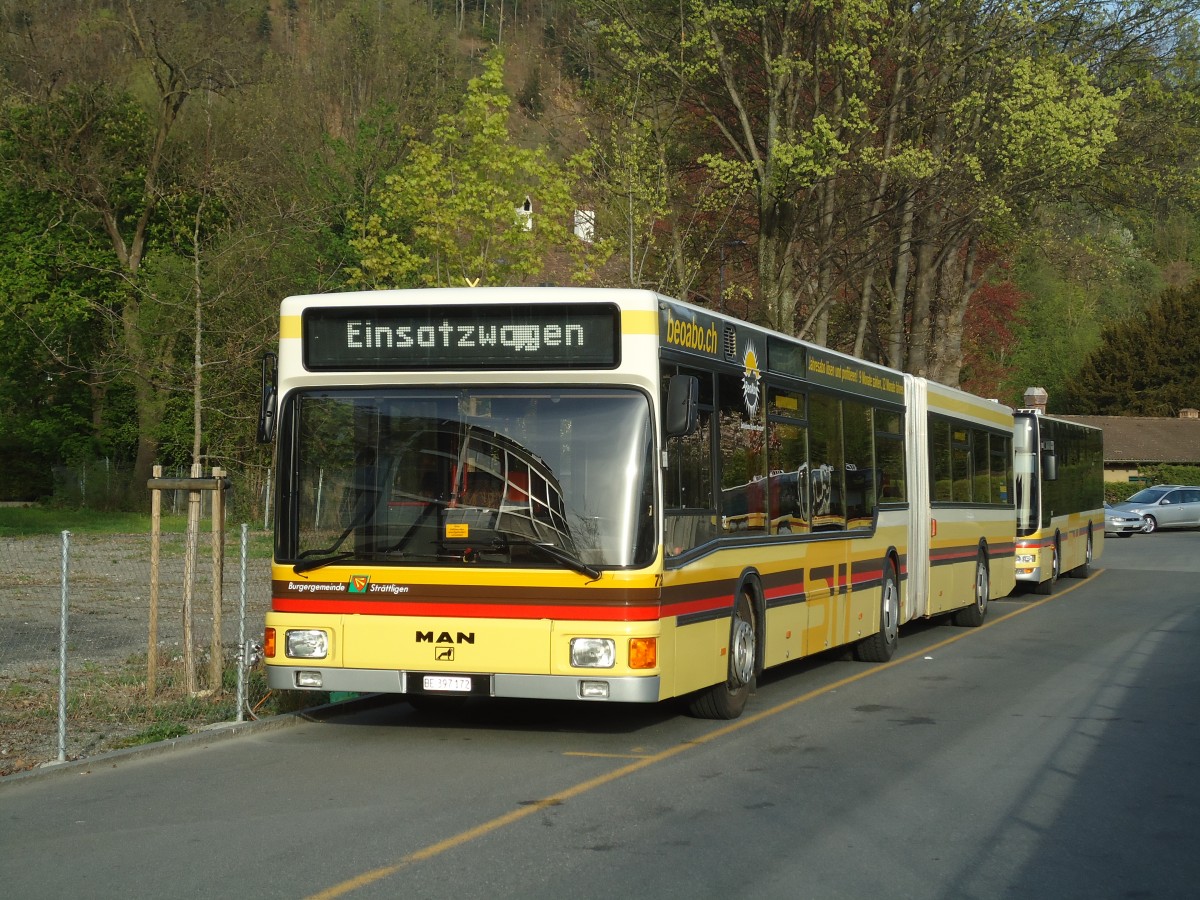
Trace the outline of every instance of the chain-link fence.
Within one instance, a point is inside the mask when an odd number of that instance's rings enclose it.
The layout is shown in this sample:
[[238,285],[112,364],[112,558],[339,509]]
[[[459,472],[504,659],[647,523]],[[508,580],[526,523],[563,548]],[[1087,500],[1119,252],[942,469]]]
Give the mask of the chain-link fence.
[[[100,459],[72,466],[58,466],[53,469],[53,502],[62,507],[107,510],[130,508],[130,492],[134,490],[128,469],[114,466],[109,459]],[[226,473],[233,486],[226,499],[228,519],[251,523],[251,527],[269,528],[271,507],[272,468],[240,466]],[[164,515],[182,515],[187,511],[190,492],[182,490],[163,491],[162,510]],[[166,477],[185,478],[191,473],[188,467],[165,467],[161,474]],[[206,492],[201,497],[202,515],[207,516],[211,508],[212,496]],[[142,494],[140,485],[137,490],[140,501]]]
[[[201,530],[192,572],[192,630],[199,690],[187,690],[183,659],[186,535],[162,533],[158,569],[156,654],[150,654],[151,584],[151,538],[148,534],[124,535],[64,534],[0,539],[0,776],[58,758],[73,758],[149,740],[177,736],[207,722],[239,718],[267,693],[260,674],[242,666],[243,640],[258,640],[270,599],[270,534],[243,525],[229,527],[223,537],[224,564],[220,591],[214,591],[212,534]],[[220,601],[221,684],[212,684],[213,600]],[[149,690],[146,665],[156,656],[155,690]]]

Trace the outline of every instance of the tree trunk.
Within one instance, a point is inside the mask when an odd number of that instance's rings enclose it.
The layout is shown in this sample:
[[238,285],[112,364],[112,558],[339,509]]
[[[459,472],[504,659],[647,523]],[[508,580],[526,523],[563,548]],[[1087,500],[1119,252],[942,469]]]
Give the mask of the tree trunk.
[[796,298],[792,278],[793,266],[790,258],[791,210],[786,203],[766,197],[766,189],[760,185],[759,274],[765,309],[766,326],[786,334],[793,334]]
[[963,361],[962,346],[965,316],[972,297],[986,275],[987,271],[976,272],[978,257],[978,238],[973,236],[967,239],[964,253],[949,254],[943,266],[943,283],[946,287],[946,311],[940,343],[941,358],[937,374],[937,381],[957,388],[960,384]]
[[889,330],[887,348],[887,364],[895,369],[905,370],[908,360],[906,350],[908,343],[905,332],[905,312],[907,308],[915,212],[915,195],[911,190],[905,192],[901,207],[889,319]]
[[[915,255],[916,268],[912,304],[911,331],[907,371],[915,375],[928,377],[930,364],[935,355],[933,324],[933,302],[938,272],[935,265],[936,247],[926,238],[918,243]],[[927,236],[932,237],[932,232],[927,231]]]

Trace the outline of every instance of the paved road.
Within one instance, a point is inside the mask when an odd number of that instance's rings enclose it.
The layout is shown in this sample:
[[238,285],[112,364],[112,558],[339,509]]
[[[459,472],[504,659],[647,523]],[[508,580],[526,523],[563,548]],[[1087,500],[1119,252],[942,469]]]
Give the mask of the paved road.
[[7,897],[456,897],[1022,898],[1191,897],[1200,881],[1200,667],[1197,663],[1200,531],[1109,540],[1099,573],[1086,581],[1064,580],[1050,599],[1029,595],[993,604],[986,626],[969,631],[938,624],[907,629],[896,661],[879,667],[831,657],[802,662],[766,679],[742,720],[716,723],[687,718],[674,706],[622,709],[591,705],[487,703],[445,720],[420,716],[403,704],[376,707],[330,722],[304,722],[220,741],[187,743],[167,754],[100,759],[44,776],[0,782],[0,895]]

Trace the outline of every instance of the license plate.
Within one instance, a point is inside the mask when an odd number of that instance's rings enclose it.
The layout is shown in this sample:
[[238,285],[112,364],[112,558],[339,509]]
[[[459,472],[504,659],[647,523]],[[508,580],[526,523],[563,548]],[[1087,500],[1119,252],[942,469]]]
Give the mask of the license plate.
[[470,677],[433,676],[427,674],[423,679],[423,690],[430,691],[471,692],[472,684]]

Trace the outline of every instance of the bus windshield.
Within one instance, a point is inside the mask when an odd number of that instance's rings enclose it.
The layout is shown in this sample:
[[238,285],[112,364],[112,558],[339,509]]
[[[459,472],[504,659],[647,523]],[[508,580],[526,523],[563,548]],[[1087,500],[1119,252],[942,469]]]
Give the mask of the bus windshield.
[[1017,521],[1017,536],[1025,536],[1036,532],[1040,526],[1039,470],[1040,466],[1038,429],[1036,420],[1030,417],[1018,416],[1014,424],[1014,474]]
[[298,572],[331,563],[358,561],[397,565],[565,567],[598,577],[597,568],[648,565],[654,553],[654,493],[649,404],[645,394],[626,389],[475,389],[318,390],[295,393],[289,404],[290,423],[281,436],[281,451],[292,454],[295,477],[281,498],[278,559],[294,563]]

